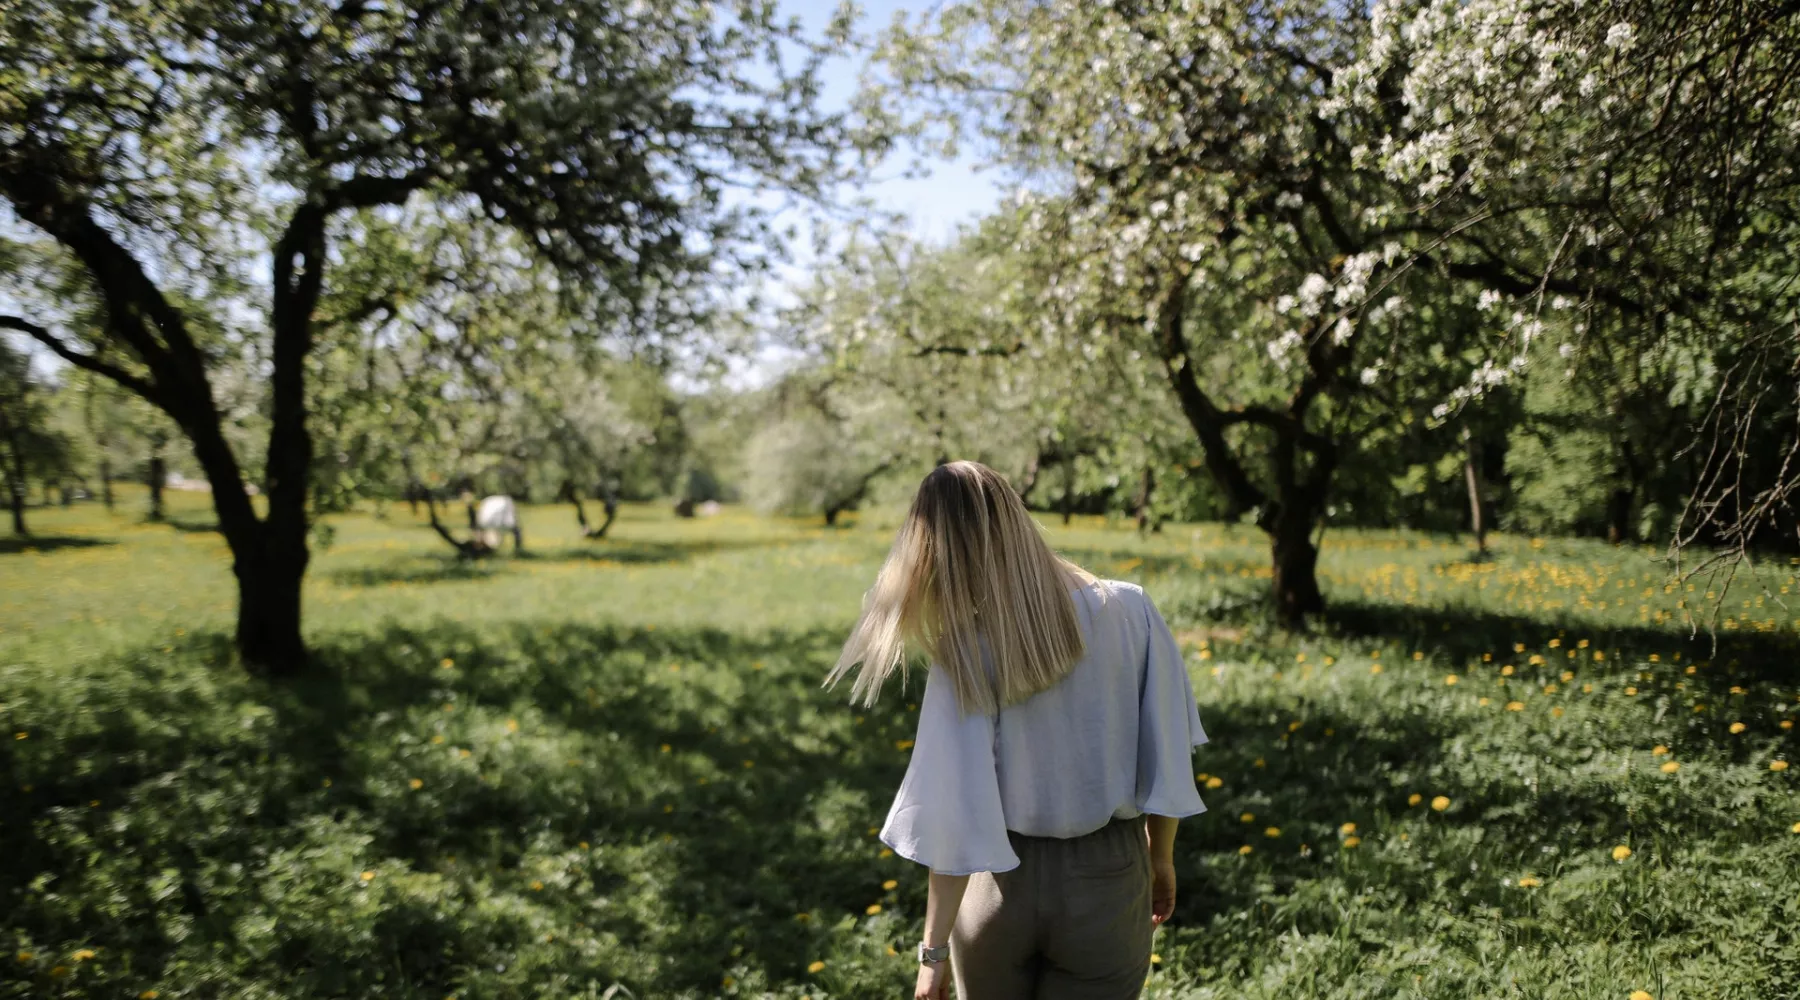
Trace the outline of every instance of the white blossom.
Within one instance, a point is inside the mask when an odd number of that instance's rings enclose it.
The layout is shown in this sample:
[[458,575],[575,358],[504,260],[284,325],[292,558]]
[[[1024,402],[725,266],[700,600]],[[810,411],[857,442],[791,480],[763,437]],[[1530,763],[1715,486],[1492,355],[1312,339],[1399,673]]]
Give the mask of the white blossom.
[[1318,314],[1321,307],[1321,301],[1330,287],[1330,282],[1320,274],[1310,274],[1303,280],[1299,289],[1299,308],[1303,315],[1311,317]]

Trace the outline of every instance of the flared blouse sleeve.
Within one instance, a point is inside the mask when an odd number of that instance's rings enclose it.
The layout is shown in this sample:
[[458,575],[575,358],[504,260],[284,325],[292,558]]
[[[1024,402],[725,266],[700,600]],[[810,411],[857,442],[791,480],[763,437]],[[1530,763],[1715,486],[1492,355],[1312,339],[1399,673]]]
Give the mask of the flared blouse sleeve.
[[916,737],[909,766],[880,834],[880,839],[898,855],[924,865],[934,872],[955,875],[1011,870],[1020,863],[1008,840],[995,759],[995,719],[982,712],[960,713],[953,683],[941,667],[934,664],[930,669],[921,703]]
[[1143,602],[1149,628],[1141,692],[1136,792],[1136,806],[1144,813],[1177,818],[1203,813],[1206,808],[1197,791],[1192,762],[1192,749],[1209,741],[1200,720],[1193,690],[1179,646],[1162,616],[1146,595]]

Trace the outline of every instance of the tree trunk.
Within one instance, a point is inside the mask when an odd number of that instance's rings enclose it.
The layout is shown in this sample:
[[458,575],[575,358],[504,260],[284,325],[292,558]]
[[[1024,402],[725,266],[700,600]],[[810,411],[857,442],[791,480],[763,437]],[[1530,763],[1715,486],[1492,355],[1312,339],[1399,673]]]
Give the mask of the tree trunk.
[[1465,464],[1465,475],[1469,504],[1471,529],[1476,538],[1478,558],[1486,558],[1488,554],[1485,535],[1486,529],[1477,461],[1479,447],[1465,427],[1464,438],[1466,443]]
[[1635,531],[1631,521],[1633,501],[1633,492],[1629,486],[1621,486],[1614,489],[1610,495],[1607,507],[1607,540],[1614,545],[1635,541]]
[[1071,523],[1074,503],[1074,458],[1071,456],[1066,458],[1063,464],[1063,494],[1061,500],[1062,523],[1066,526]]
[[269,676],[292,676],[304,666],[306,651],[301,635],[302,603],[302,585],[308,558],[303,544],[296,550],[292,544],[271,544],[260,559],[234,560],[234,572],[237,578],[239,599],[235,643],[246,663]]
[[[457,551],[460,558],[471,559],[489,555],[494,552],[477,533],[467,542],[456,539],[442,523],[438,516],[434,495],[427,490],[424,495],[430,525],[437,534]],[[471,504],[471,522],[473,525],[473,508]]]
[[149,520],[161,522],[164,518],[163,490],[166,479],[166,465],[160,453],[153,453],[149,463],[149,468],[146,482],[149,490]]
[[835,527],[842,508],[834,505],[826,508],[824,512],[824,519],[826,527]]
[[15,460],[15,468],[7,478],[7,488],[13,533],[19,537],[28,537],[29,533],[25,518],[25,495],[21,472],[18,468],[18,464]]
[[1140,489],[1134,501],[1137,530],[1142,533],[1150,523],[1150,507],[1155,485],[1154,471],[1152,467],[1146,466],[1143,473]]
[[1041,451],[1033,454],[1023,474],[1019,485],[1016,491],[1022,502],[1028,505],[1030,496],[1038,483],[1041,457]]
[[102,481],[102,497],[105,507],[110,513],[113,509],[114,499],[112,485],[112,471],[109,459],[102,458],[100,465],[100,473]]
[[600,527],[590,533],[590,537],[597,539],[604,538],[616,518],[619,505],[617,497],[609,493],[602,503],[605,514],[605,518]]
[[1326,606],[1317,582],[1316,569],[1318,551],[1312,540],[1312,518],[1301,509],[1290,513],[1278,513],[1269,528],[1272,548],[1273,588],[1278,616],[1283,625],[1290,628],[1298,628],[1304,625],[1306,615],[1322,612]]

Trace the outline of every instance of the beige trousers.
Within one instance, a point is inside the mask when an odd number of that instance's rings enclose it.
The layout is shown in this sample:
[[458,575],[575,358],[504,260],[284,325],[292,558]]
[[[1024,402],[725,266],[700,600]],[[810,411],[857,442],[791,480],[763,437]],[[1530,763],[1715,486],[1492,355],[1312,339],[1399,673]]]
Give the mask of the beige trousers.
[[1021,864],[1009,872],[971,875],[951,936],[951,963],[958,1000],[1120,1000],[1138,997],[1148,975],[1152,936],[1150,896],[1151,871],[1143,817],[1114,821],[1094,833],[1067,839],[1008,835]]

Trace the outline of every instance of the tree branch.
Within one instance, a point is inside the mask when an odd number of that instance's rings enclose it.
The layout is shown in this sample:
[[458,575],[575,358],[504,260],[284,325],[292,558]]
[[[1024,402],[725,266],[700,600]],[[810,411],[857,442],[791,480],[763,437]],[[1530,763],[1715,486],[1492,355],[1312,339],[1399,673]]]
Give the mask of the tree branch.
[[1227,495],[1234,515],[1266,503],[1266,495],[1249,478],[1242,465],[1231,452],[1224,436],[1224,430],[1231,422],[1203,391],[1193,373],[1184,330],[1184,316],[1189,275],[1184,272],[1175,277],[1160,307],[1158,345],[1169,379],[1184,413],[1199,439],[1209,471]]
[[21,332],[48,348],[60,358],[74,366],[106,377],[154,404],[161,406],[156,389],[151,383],[135,376],[118,367],[95,356],[76,351],[47,329],[20,317],[0,315],[0,327]]

